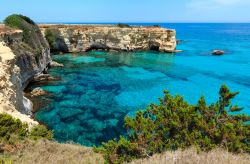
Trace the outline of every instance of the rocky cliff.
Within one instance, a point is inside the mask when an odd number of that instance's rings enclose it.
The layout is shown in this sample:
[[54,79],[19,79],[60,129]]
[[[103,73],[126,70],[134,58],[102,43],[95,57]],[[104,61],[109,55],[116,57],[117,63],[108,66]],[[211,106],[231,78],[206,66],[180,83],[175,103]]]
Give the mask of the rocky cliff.
[[35,40],[32,41],[34,45],[27,44],[24,40],[24,32],[21,30],[10,28],[0,24],[0,112],[6,112],[12,115],[17,117],[23,121],[27,122],[31,124],[35,124],[37,123],[28,117],[31,115],[32,106],[32,102],[26,98],[23,94],[23,90],[34,77],[44,72],[46,72],[48,64],[51,62],[50,55],[50,51],[49,46],[47,42],[43,37],[40,31],[36,32],[33,36]]
[[93,49],[108,50],[125,51],[148,50],[153,50],[167,52],[175,52],[176,48],[176,31],[174,30],[166,29],[158,27],[146,27],[134,26],[130,27],[106,26],[97,25],[93,26],[89,25],[40,25],[40,29],[46,37],[50,44],[52,50],[56,51],[69,52],[75,52],[88,51]]
[[15,54],[12,51],[6,44],[5,42],[1,41],[0,44],[0,112],[8,113],[9,114],[15,117],[20,119],[21,121],[26,122],[32,125],[37,124],[36,122],[31,119],[28,115],[31,113],[30,108],[32,107],[31,103],[28,99],[24,97],[22,87],[22,83],[21,78],[20,69],[16,64]]

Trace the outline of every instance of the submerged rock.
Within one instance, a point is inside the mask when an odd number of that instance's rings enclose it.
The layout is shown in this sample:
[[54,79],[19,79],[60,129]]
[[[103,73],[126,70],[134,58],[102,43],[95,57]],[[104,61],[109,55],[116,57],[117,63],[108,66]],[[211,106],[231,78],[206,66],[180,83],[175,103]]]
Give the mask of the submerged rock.
[[225,52],[221,50],[214,50],[212,53],[212,55],[219,56],[223,55],[224,53],[225,55]]
[[60,117],[62,119],[75,118],[73,117],[81,114],[85,111],[83,111],[80,109],[73,106],[72,108],[68,107],[70,108],[63,107],[59,110],[61,111],[58,111],[58,114]]

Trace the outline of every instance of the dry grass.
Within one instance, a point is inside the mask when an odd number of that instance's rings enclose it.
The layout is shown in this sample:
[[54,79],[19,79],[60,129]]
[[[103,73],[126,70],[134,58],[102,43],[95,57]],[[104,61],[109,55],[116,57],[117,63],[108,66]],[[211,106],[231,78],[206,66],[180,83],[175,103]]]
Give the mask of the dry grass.
[[[60,144],[55,142],[47,141],[40,141],[35,143],[29,141],[25,146],[23,150],[18,152],[13,155],[4,156],[0,156],[0,159],[12,159],[13,163],[24,164],[103,164],[104,162],[102,155],[93,152],[92,148],[87,148],[79,145],[71,144]],[[129,164],[250,164],[250,154],[233,154],[226,151],[222,149],[216,149],[207,153],[203,152],[198,154],[193,148],[183,151],[179,151],[181,150],[170,152],[170,151],[160,154],[155,155],[149,158],[136,160]]]
[[87,148],[79,145],[69,144],[60,144],[55,142],[47,141],[40,141],[36,143],[28,143],[23,150],[19,152],[14,155],[10,155],[9,158],[13,160],[13,163],[24,164],[102,164],[105,162],[104,161],[103,157],[99,154],[94,153],[91,148]]
[[136,160],[131,163],[132,164],[250,164],[250,155],[248,154],[233,154],[221,149],[216,149],[207,153],[203,152],[198,154],[197,153],[194,149],[188,149],[184,151],[182,151],[166,152],[166,153],[154,155],[153,157],[146,159]]
[[3,24],[0,24],[0,35],[5,34],[10,34],[14,33],[19,32],[19,33],[23,31],[18,29],[8,27]]

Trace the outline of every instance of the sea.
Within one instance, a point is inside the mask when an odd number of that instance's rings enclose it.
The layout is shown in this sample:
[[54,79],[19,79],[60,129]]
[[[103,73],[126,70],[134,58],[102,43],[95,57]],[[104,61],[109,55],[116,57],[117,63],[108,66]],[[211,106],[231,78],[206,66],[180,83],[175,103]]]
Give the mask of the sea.
[[[173,95],[182,95],[186,101],[195,105],[201,96],[205,96],[207,104],[216,103],[219,97],[219,89],[222,84],[226,84],[231,90],[240,92],[232,102],[232,103],[244,108],[240,113],[250,115],[250,24],[198,23],[130,23],[131,25],[146,26],[159,25],[164,28],[176,29],[177,33],[177,39],[181,41],[176,49],[184,51],[178,53],[172,54],[151,51],[139,52],[115,52],[93,51],[85,53],[73,54],[57,54],[52,56],[53,60],[66,65],[62,68],[53,68],[49,70],[50,74],[61,79],[57,81],[51,81],[44,84],[33,84],[30,88],[41,87],[50,93],[38,99],[44,106],[35,113],[35,118],[47,126],[54,131],[55,139],[60,142],[73,142],[88,146],[100,145],[103,142],[116,138],[125,133],[123,122],[125,116],[133,117],[138,110],[145,110],[150,103],[159,103],[159,98],[163,96],[163,91],[167,90]],[[210,53],[215,49],[225,50],[225,54],[221,56],[214,56]],[[71,23],[74,24],[87,24],[85,23]]]

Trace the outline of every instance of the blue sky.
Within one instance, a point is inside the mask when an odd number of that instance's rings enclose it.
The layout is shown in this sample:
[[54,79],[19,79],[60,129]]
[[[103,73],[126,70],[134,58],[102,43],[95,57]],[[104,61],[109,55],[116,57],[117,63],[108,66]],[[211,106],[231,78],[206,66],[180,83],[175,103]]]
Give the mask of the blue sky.
[[19,13],[30,17],[37,22],[250,22],[250,0],[0,0],[0,22],[7,16],[13,13]]

